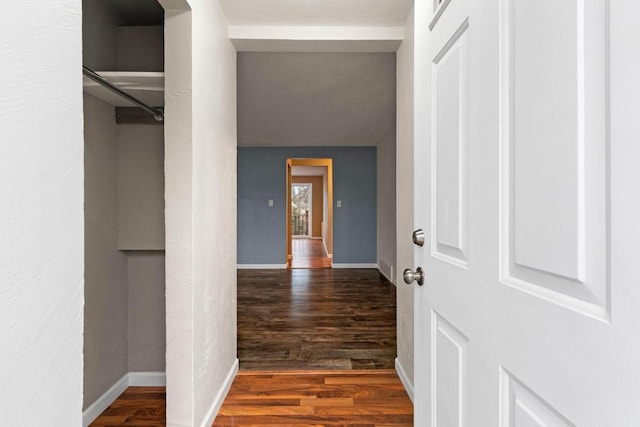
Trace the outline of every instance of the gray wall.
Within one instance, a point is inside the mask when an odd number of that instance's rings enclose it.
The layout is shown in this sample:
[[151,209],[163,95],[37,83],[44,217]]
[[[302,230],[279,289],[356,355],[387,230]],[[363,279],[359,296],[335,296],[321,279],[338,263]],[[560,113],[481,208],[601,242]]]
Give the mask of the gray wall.
[[127,125],[117,125],[118,135],[117,143],[118,151],[118,249],[126,249],[128,292],[128,371],[165,371],[165,263],[164,242],[164,139],[163,126],[151,125]]
[[122,26],[117,28],[116,34],[117,48],[117,70],[128,71],[163,71],[164,67],[164,30],[162,26]]
[[84,98],[85,173],[85,305],[84,328],[84,408],[90,405],[128,371],[128,294],[127,261],[125,254],[117,250],[118,206],[118,174],[117,129],[114,119],[114,107],[86,94]]
[[[238,264],[286,264],[286,158],[333,158],[334,203],[333,258],[334,263],[377,263],[377,159],[376,147],[238,147]],[[274,200],[274,207],[268,207],[268,199]],[[342,208],[336,208],[336,200],[341,200]]]
[[165,371],[165,365],[165,267],[165,258],[164,251],[127,251],[129,292],[128,305],[128,369],[133,372],[152,371]]
[[164,131],[163,126],[139,124],[118,125],[118,139],[117,143],[119,156],[118,170],[119,176],[119,224],[118,233],[119,249],[126,250],[163,250],[165,245],[164,220]]
[[395,93],[396,59],[394,53],[304,53],[282,52],[244,52],[238,54],[238,145],[251,147],[260,146],[369,146],[376,145],[395,129]]
[[[88,407],[126,373],[133,371],[165,371],[165,301],[164,250],[120,251],[118,235],[119,223],[124,203],[129,203],[131,197],[143,201],[147,194],[162,194],[164,183],[162,177],[163,162],[143,162],[138,165],[139,177],[122,173],[122,165],[128,165],[130,158],[123,161],[122,156],[130,156],[131,145],[142,141],[150,159],[163,152],[162,127],[115,125],[114,108],[90,95],[84,95],[85,128],[85,311],[84,350],[84,408]],[[136,195],[132,191],[140,178],[154,176],[155,180],[147,179]],[[143,249],[148,242],[133,240],[130,245]],[[145,137],[140,136],[140,129],[149,131]],[[158,241],[158,236],[152,237],[152,241]],[[128,144],[127,149],[118,149]],[[130,227],[136,225],[129,220]]]
[[119,23],[119,19],[109,6],[109,2],[102,0],[82,0],[83,26],[83,65],[95,70],[104,71],[117,69],[117,43],[116,28]]

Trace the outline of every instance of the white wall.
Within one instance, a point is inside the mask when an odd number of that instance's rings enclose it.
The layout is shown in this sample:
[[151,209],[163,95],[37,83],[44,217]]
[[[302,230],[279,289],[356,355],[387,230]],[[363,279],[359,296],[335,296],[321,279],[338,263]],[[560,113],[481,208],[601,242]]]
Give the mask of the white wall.
[[175,10],[178,0],[162,0],[161,4],[166,8],[165,33],[166,111],[165,138],[167,294],[167,424],[171,426],[190,426],[211,425],[237,367],[236,346],[236,54],[227,36],[227,24],[217,1],[189,0],[191,11]]
[[84,226],[83,211],[83,158],[81,60],[81,4],[79,0],[59,0],[50,4],[34,0],[4,3],[0,19],[0,119],[0,201],[0,332],[0,419],[3,426],[80,425],[82,418],[82,363]]
[[396,279],[398,284],[397,291],[397,324],[398,360],[407,375],[408,379],[413,383],[414,361],[413,334],[414,299],[413,294],[413,286],[406,286],[403,281],[402,272],[405,268],[414,268],[413,245],[411,237],[414,228],[413,217],[414,206],[413,201],[413,130],[414,122],[413,117],[414,44],[414,16],[413,11],[407,20],[405,38],[397,53],[397,155],[396,178],[397,212],[396,224],[397,232],[397,262]]

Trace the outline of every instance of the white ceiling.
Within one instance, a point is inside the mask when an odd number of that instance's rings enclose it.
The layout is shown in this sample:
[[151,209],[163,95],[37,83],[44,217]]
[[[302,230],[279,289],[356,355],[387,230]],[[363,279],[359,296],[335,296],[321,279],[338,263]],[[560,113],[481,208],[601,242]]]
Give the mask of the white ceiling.
[[413,5],[413,0],[219,0],[230,25],[239,26],[386,26],[403,26]]

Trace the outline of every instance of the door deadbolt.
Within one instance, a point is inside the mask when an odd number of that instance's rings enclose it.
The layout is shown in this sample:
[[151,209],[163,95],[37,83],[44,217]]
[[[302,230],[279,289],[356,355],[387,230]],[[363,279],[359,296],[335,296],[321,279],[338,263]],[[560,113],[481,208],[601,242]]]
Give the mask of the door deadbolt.
[[413,237],[412,239],[414,244],[418,246],[423,246],[425,242],[425,234],[423,230],[422,229],[418,229],[413,232]]
[[419,266],[414,273],[411,269],[405,269],[403,273],[403,279],[406,284],[411,284],[415,281],[421,286],[424,284],[425,276],[423,269]]

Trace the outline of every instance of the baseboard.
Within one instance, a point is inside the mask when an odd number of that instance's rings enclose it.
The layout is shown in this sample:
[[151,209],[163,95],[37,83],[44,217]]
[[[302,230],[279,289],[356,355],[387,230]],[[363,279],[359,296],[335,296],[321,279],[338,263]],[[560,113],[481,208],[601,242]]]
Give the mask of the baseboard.
[[317,240],[322,240],[322,237],[311,237],[308,239]]
[[206,417],[201,424],[201,427],[210,427],[213,423],[227,395],[235,377],[238,372],[239,368],[239,361],[240,360],[236,359],[228,373],[225,379],[224,383],[222,387],[215,397],[211,407],[207,413]]
[[166,386],[166,372],[129,372],[128,376],[129,378],[129,386],[144,386],[153,387]]
[[166,386],[166,376],[165,372],[129,372],[122,377],[91,405],[83,412],[83,426],[87,427],[103,412],[130,386]]
[[287,269],[287,264],[237,264],[237,269]]
[[409,379],[404,368],[397,357],[395,360],[395,365],[396,371],[412,403],[414,403],[414,388],[412,383]]
[[378,269],[381,274],[390,282],[395,285],[395,280],[392,279],[394,278],[390,278],[388,274],[385,273],[382,269]]
[[128,374],[126,374],[112,386],[101,396],[83,412],[83,426],[87,427],[123,393],[129,385],[129,379]]
[[338,269],[377,269],[378,265],[375,263],[334,263],[333,262],[332,267]]

